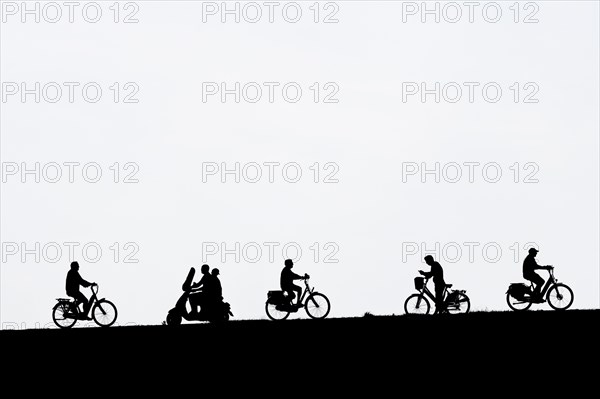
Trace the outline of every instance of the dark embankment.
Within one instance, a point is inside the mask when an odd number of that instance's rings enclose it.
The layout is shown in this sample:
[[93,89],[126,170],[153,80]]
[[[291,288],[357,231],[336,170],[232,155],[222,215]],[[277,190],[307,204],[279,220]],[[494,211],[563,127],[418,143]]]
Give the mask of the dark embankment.
[[520,390],[532,388],[547,390],[557,384],[575,384],[582,389],[598,379],[600,310],[574,310],[565,312],[544,311],[519,313],[509,312],[472,313],[465,315],[421,316],[369,316],[344,319],[267,321],[232,321],[220,324],[190,324],[177,327],[147,326],[61,330],[0,331],[3,359],[10,359],[14,370],[30,372],[75,371],[85,374],[85,370],[98,369],[103,378],[123,378],[128,375],[140,375],[148,379],[176,379],[191,372],[202,378],[214,375],[226,376],[233,389],[242,378],[267,386],[287,376],[296,384],[306,384],[315,379],[320,383],[344,385],[373,383],[400,387],[404,384],[425,384],[423,388],[435,388],[436,381],[442,381],[453,389],[475,381],[479,384],[497,384],[487,389],[499,389],[526,384]]

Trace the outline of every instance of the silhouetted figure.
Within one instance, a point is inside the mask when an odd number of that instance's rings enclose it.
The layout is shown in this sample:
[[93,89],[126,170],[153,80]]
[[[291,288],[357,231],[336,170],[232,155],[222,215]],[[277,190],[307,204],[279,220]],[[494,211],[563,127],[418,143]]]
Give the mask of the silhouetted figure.
[[222,293],[222,286],[218,276],[220,273],[219,269],[215,268],[211,271],[212,278],[213,276],[214,290],[214,299],[217,303],[223,300]]
[[198,306],[201,306],[200,312],[205,314],[204,309],[210,300],[213,296],[214,288],[214,280],[213,276],[209,272],[209,266],[205,263],[201,268],[202,278],[198,283],[192,284],[191,289],[197,289],[201,288],[201,291],[190,295],[189,300],[191,308],[192,308],[191,315],[194,316],[198,313]]
[[[194,284],[195,269],[191,267],[185,280],[182,286],[183,293],[177,301],[174,308],[169,310],[164,324],[173,326],[181,324],[182,320],[193,321],[208,321],[213,322],[229,320],[229,317],[233,315],[230,304],[225,302],[220,298],[217,303],[214,296],[218,293],[221,294],[220,283],[217,277],[219,273],[218,269],[214,269],[211,276],[208,265],[203,265],[201,269],[203,275],[200,281]],[[197,287],[202,287],[202,292],[194,291]],[[187,308],[188,302],[192,310],[188,312]],[[201,307],[200,312],[196,309],[199,304]]]
[[[285,266],[281,272],[280,281],[280,285],[282,290],[288,293],[290,300],[291,305],[295,295],[297,299],[297,305],[301,304],[300,303],[300,297],[302,292],[302,288],[298,286],[293,283],[294,280],[302,280],[306,278],[296,274],[291,270],[293,267],[293,262],[290,258],[284,261]],[[293,293],[297,293],[296,295]]]
[[436,308],[435,313],[439,313],[443,312],[444,308],[444,291],[446,285],[443,276],[443,269],[439,263],[435,261],[431,254],[424,257],[425,263],[431,267],[430,272],[426,272],[419,270],[420,274],[427,278],[433,277],[433,281],[435,285],[436,303]]
[[542,277],[535,272],[535,270],[547,270],[552,266],[542,266],[538,265],[535,259],[536,256],[539,251],[534,248],[529,248],[529,255],[524,259],[523,266],[523,277],[527,280],[531,281],[534,285],[534,288],[532,300],[535,302],[543,302],[540,293],[542,288],[545,281]]
[[70,266],[71,269],[68,271],[66,279],[66,291],[67,295],[75,299],[75,308],[79,303],[83,303],[83,313],[81,316],[82,319],[91,320],[87,315],[91,304],[88,300],[86,296],[80,292],[79,287],[80,285],[86,288],[94,284],[86,281],[80,276],[79,271],[79,265],[77,261],[73,261]]

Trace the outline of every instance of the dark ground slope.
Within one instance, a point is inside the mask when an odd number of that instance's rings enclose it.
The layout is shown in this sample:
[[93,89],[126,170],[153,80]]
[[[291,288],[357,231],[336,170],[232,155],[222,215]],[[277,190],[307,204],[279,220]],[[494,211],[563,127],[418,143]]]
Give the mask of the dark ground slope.
[[599,330],[600,310],[574,310],[565,312],[498,312],[435,316],[371,316],[344,319],[267,321],[232,321],[221,324],[190,324],[177,327],[146,326],[60,330],[0,331],[3,364],[11,365],[3,379],[10,380],[10,372],[53,373],[59,370],[99,370],[103,377],[122,379],[131,376],[146,389],[149,383],[181,382],[217,376],[225,376],[230,388],[239,388],[240,380],[253,381],[266,387],[288,377],[291,385],[314,389],[319,383],[352,389],[355,384],[401,388],[407,384],[429,390],[444,387],[455,389],[485,387],[485,397],[499,389],[512,389],[523,392],[528,386],[543,389],[565,384],[577,390],[600,384]]

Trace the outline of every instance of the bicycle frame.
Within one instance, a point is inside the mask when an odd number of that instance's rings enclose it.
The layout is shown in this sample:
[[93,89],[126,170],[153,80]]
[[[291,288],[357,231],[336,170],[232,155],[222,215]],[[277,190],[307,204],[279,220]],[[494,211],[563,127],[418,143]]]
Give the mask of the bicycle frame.
[[[88,312],[83,316],[87,316],[94,306],[98,301],[97,294],[98,293],[97,284],[96,286],[92,286],[90,287],[92,294],[90,298],[89,299],[89,305]],[[71,309],[74,309],[76,313],[73,314],[78,315],[84,313],[79,310],[79,303],[74,299],[70,301],[71,307]],[[94,287],[96,287],[96,291],[94,291]]]
[[305,299],[307,298],[307,294],[312,294],[313,290],[314,292],[314,287],[312,290],[308,284],[308,279],[305,279],[304,281],[305,285],[305,289],[303,290],[302,294],[298,303],[304,304]]
[[[314,292],[314,288],[311,289],[308,283],[307,279],[304,280],[305,287],[300,296],[298,303],[304,305],[304,301],[306,300],[308,296]],[[287,299],[290,305],[292,304],[293,299],[288,297],[287,298],[289,299]]]
[[554,275],[553,270],[555,269],[551,269],[547,271],[549,272],[549,277],[544,286],[541,292],[542,297],[545,297],[548,291],[557,281]]
[[[436,300],[435,295],[427,288],[427,284],[429,280],[429,278],[425,278],[423,286],[424,287],[420,290],[416,290],[422,295],[427,295],[435,304]],[[447,292],[448,288],[444,287],[443,297],[445,301],[447,296]]]
[[[540,293],[541,298],[545,297],[548,291],[553,285],[557,283],[557,280],[554,275],[554,268],[547,270],[549,274],[549,277],[545,283]],[[533,283],[530,283],[530,289],[532,293],[534,289],[534,287]],[[528,298],[528,300],[522,302],[530,302],[532,298]]]

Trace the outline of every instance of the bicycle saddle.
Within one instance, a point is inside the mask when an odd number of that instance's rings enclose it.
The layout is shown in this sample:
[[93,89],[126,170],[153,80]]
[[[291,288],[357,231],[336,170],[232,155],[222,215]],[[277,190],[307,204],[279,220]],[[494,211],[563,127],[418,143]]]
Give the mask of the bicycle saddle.
[[454,284],[446,284],[446,288],[451,288],[453,285]]

